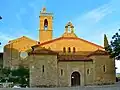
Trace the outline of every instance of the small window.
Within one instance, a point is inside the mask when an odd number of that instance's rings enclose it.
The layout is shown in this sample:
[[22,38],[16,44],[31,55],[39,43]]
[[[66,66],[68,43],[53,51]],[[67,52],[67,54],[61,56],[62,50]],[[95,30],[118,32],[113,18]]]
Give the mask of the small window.
[[63,74],[63,69],[61,69],[61,77]]
[[77,52],[76,51],[75,47],[73,47],[73,53]]
[[70,53],[71,52],[71,48],[69,46],[68,48],[68,52]]
[[44,64],[42,67],[42,71],[44,74]]
[[91,73],[90,72],[89,68],[88,70],[87,68],[87,74]]
[[106,72],[106,67],[107,66],[103,65],[103,72]]
[[66,48],[64,46],[63,50],[64,54],[66,52]]

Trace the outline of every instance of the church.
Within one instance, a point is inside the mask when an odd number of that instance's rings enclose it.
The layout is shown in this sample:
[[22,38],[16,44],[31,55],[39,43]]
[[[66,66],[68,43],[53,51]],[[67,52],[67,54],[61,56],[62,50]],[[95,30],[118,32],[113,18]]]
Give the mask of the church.
[[[109,54],[105,51],[104,47],[101,46],[88,41],[78,37],[75,33],[74,30],[74,26],[72,22],[68,22],[65,26],[65,30],[63,34],[60,37],[53,39],[53,13],[48,12],[47,13],[46,8],[43,8],[40,13],[40,17],[39,15],[40,20],[39,37],[39,41],[36,41],[29,38],[25,36],[9,41],[4,47],[4,51],[3,60],[4,58],[3,66],[5,67],[16,68],[21,64],[25,66],[25,67],[29,67],[30,71],[30,87],[54,87],[59,86],[57,87],[74,86],[83,86],[90,85],[107,84],[111,84],[115,83],[116,79],[115,72],[115,60],[110,58],[109,59]],[[28,56],[24,59],[20,57],[20,52],[27,52]]]

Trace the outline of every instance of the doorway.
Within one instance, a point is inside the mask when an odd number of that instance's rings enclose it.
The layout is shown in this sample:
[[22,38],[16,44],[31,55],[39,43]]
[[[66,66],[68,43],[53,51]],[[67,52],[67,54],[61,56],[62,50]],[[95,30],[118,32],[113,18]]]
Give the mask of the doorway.
[[79,72],[73,72],[71,76],[71,86],[80,86],[80,76]]

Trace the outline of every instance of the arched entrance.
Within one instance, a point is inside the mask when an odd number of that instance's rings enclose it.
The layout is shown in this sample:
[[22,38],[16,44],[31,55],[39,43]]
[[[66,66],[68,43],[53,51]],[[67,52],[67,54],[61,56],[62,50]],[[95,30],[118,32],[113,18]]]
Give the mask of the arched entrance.
[[73,72],[71,76],[71,86],[79,86],[80,84],[80,76],[79,72]]

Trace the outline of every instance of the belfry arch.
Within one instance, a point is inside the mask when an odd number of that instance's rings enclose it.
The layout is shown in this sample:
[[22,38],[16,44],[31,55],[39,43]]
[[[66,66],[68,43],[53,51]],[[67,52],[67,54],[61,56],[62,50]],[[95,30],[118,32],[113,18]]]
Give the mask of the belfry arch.
[[44,21],[44,30],[47,30],[48,28],[48,20],[46,18]]
[[66,24],[65,28],[67,33],[73,33],[74,31],[73,32],[74,27],[71,22],[68,22],[68,24]]

